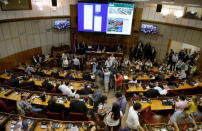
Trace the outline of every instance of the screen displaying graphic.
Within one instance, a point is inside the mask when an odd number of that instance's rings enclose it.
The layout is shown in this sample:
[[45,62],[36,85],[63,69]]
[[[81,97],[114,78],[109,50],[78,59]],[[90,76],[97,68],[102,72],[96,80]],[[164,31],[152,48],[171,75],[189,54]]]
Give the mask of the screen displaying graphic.
[[141,24],[141,32],[145,33],[146,34],[156,34],[157,32],[157,26],[149,24]]
[[79,1],[78,6],[78,31],[82,31],[97,32],[106,32],[107,15],[108,5],[109,4],[95,3],[80,3]]
[[126,3],[109,3],[108,5],[108,9],[107,26],[107,34],[117,34],[130,35],[131,33],[131,29],[133,17],[134,4]]
[[55,29],[59,30],[66,29],[70,28],[70,20],[69,19],[67,20],[61,20],[55,21],[54,26]]

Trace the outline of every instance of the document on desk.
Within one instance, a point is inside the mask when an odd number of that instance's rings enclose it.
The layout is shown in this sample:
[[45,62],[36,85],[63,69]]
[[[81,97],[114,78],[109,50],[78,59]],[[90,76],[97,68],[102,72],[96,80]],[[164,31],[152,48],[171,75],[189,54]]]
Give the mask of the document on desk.
[[128,76],[124,75],[124,79],[128,79]]

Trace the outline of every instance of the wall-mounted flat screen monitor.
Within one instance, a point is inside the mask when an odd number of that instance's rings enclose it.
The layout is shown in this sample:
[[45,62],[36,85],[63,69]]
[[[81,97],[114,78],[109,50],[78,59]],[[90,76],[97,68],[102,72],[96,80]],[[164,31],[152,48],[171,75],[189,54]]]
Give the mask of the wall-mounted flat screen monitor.
[[156,34],[157,32],[157,26],[150,24],[141,24],[141,32],[145,33],[146,34]]
[[108,8],[108,4],[100,3],[80,3],[79,1],[78,6],[78,31],[98,32],[106,32],[107,12]]
[[66,29],[70,28],[70,20],[68,19],[66,20],[56,20],[54,24],[54,28],[58,30]]

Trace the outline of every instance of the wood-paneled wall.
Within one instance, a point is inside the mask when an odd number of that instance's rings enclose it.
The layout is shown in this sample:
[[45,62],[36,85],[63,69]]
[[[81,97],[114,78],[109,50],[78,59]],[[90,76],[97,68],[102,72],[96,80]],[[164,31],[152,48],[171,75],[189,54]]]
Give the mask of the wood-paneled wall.
[[200,51],[200,56],[197,62],[198,66],[198,70],[201,78],[202,76],[202,47]]
[[4,58],[0,59],[0,71],[3,71],[5,69],[9,70],[16,66],[19,63],[29,63],[27,64],[31,63],[32,59],[32,56],[40,54],[39,55],[43,54],[42,53],[42,50],[40,46],[39,48],[35,48],[21,52],[8,56]]
[[108,35],[104,33],[83,32],[78,32],[77,29],[77,5],[70,5],[70,11],[71,25],[71,29],[70,38],[72,47],[74,47],[74,35],[76,35],[77,42],[83,42],[83,41],[89,45],[94,45],[99,44],[105,46],[109,46],[114,47],[119,43],[121,43],[126,48],[126,52],[127,54],[129,53],[129,49],[135,45],[136,45],[137,41],[138,41],[138,37],[140,29],[140,25],[142,16],[142,8],[135,8],[134,13],[133,25],[131,31],[131,35]]

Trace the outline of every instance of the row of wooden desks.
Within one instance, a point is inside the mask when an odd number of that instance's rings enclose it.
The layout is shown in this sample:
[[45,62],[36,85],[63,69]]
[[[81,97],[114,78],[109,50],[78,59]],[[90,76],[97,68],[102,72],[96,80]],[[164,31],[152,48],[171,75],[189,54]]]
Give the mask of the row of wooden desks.
[[[41,72],[43,72],[45,75],[50,76],[51,76],[51,73],[54,72],[58,72],[59,69],[59,77],[64,78],[68,75],[67,74],[71,73],[72,75],[75,79],[79,79],[79,80],[83,79],[83,73],[81,71],[71,70],[64,70],[60,68],[61,69],[55,68],[51,68],[53,69],[42,69]],[[25,70],[25,66],[19,66],[15,67],[15,69],[24,71]],[[37,69],[35,67],[34,69],[33,67],[33,71],[35,74]]]
[[[63,104],[67,109],[68,107],[69,109],[70,105],[71,98],[69,98],[66,96],[60,95],[60,96],[52,94],[47,94],[46,96],[46,100],[44,101],[41,100],[40,95],[44,93],[42,92],[37,92],[33,94],[30,99],[31,100],[31,104],[41,105],[42,106],[47,106],[48,104],[49,99],[50,101],[51,96],[52,96],[56,97],[57,101],[57,103]],[[0,87],[0,98],[8,99],[10,100],[17,101],[21,100],[21,95],[26,96],[26,97],[30,95],[31,93],[31,92],[19,90],[17,89],[10,94],[11,95],[5,96],[5,94],[6,94],[12,90],[7,87]],[[94,106],[89,105],[89,103],[86,103],[86,106],[90,109],[94,108],[92,107]]]
[[[151,106],[151,110],[156,111],[166,110],[170,110],[174,109],[174,106],[173,106],[176,101],[178,101],[178,98],[176,97],[166,97],[152,98],[142,97],[140,98],[138,97],[134,98],[136,97],[130,99],[130,105],[134,105],[132,104],[137,102],[141,104],[143,109],[147,108],[147,107]],[[197,94],[199,95],[194,95],[200,100],[202,98],[202,94]],[[191,99],[192,95],[189,95],[185,97],[188,99]]]
[[[153,77],[149,77],[149,75],[145,74],[141,74],[143,75],[138,75],[136,79],[136,80],[141,81],[150,81],[156,79]],[[133,75],[127,74],[129,75],[124,75],[124,81],[129,81],[133,80]],[[170,78],[171,75],[167,74],[164,76],[164,78],[165,80],[169,78]],[[176,78],[180,77],[178,76],[180,75],[175,75]]]
[[[84,88],[84,85],[85,81],[70,81],[69,88],[70,86],[70,89],[76,90],[80,90]],[[45,78],[41,77],[39,78],[30,78],[28,81],[28,82],[33,81],[34,81],[35,85],[41,87],[43,83],[45,80]],[[55,79],[57,80],[53,80],[51,81],[50,79],[50,83],[52,83],[54,85],[58,84],[62,84],[63,81],[59,79]],[[0,75],[0,78],[5,79],[7,80],[11,78],[11,75],[8,76],[8,75],[4,73],[5,74]],[[23,81],[20,77],[19,80],[20,78],[20,83],[24,82],[24,79]]]
[[65,131],[70,131],[76,128],[78,128],[79,131],[86,131],[88,126],[89,126],[90,122],[91,121],[84,121],[86,122],[80,121],[75,121],[77,122],[69,121],[61,121],[49,119],[43,118],[37,118],[25,117],[21,117],[17,115],[13,114],[0,113],[2,116],[2,118],[0,120],[0,124],[2,124],[7,119],[9,120],[4,124],[5,130],[6,131],[17,131],[22,130],[21,128],[23,127],[22,123],[26,121],[27,123],[27,130],[32,131],[45,131],[55,129],[55,131],[62,131],[67,130]]
[[[193,89],[199,87],[201,87],[201,82],[198,81],[198,84],[193,86],[190,86],[189,84],[185,82],[181,85],[179,87],[173,88],[168,88],[170,87],[166,85],[164,88],[165,89],[169,91],[170,90],[176,90],[174,91],[180,90]],[[129,83],[128,85],[128,89],[125,88],[125,92],[127,93],[131,93],[135,92],[133,93],[138,92],[145,92],[150,89],[145,88],[145,89],[140,85],[141,86],[137,86],[137,84],[133,84]]]
[[[163,123],[159,123],[157,124],[147,124],[146,126],[149,131],[174,131],[176,130],[174,126],[174,124]],[[182,124],[178,124],[178,128],[179,126],[181,127],[185,127],[184,129],[187,131],[194,131],[194,124],[192,123],[184,123]],[[197,131],[201,131],[202,130],[202,126],[201,122],[196,122],[197,127]]]

